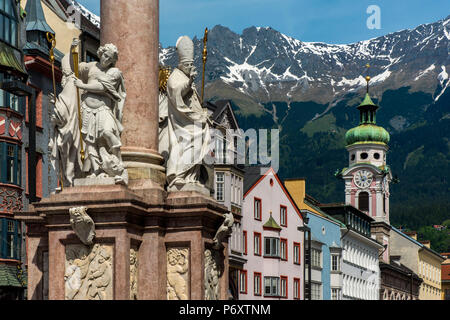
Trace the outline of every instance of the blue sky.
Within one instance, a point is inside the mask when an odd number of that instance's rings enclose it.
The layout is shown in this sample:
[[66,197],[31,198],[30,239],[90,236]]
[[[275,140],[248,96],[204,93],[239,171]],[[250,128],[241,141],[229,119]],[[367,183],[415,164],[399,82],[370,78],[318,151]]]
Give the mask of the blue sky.
[[[450,0],[293,0],[160,0],[160,41],[164,47],[174,45],[179,36],[184,35],[202,38],[205,27],[211,28],[218,24],[225,26],[237,33],[241,33],[245,28],[253,26],[270,27],[292,37],[302,41],[344,44],[365,40],[404,29],[413,28],[421,24],[434,22],[450,15]],[[368,29],[366,21],[372,15],[365,12],[370,5],[377,5],[380,9],[380,29]],[[100,0],[77,0],[83,5],[96,14],[100,14]]]

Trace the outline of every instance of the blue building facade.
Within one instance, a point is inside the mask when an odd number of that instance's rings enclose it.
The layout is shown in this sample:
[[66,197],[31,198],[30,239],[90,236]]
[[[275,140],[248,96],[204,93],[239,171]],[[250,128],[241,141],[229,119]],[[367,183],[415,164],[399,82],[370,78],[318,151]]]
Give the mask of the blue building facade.
[[308,226],[311,230],[311,300],[340,300],[342,296],[342,279],[341,266],[342,262],[341,235],[341,227],[345,227],[342,223],[329,216],[319,209],[310,204],[311,210],[306,209],[301,211],[309,218]]

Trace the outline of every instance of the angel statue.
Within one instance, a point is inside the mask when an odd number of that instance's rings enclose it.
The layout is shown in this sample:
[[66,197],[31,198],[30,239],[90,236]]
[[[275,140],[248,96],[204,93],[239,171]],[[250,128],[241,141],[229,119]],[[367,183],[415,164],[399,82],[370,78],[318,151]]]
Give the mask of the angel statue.
[[[106,44],[98,49],[99,62],[79,63],[79,78],[74,80],[74,85],[82,91],[81,100],[82,125],[81,134],[86,146],[86,157],[82,169],[88,178],[98,178],[114,177],[116,184],[128,184],[128,174],[122,161],[121,150],[121,134],[123,130],[122,121],[123,111],[126,95],[124,80],[122,73],[115,65],[118,59],[118,50],[114,44]],[[78,40],[75,39],[71,46],[78,46]]]
[[77,91],[73,80],[75,76],[70,64],[70,53],[62,58],[62,71],[63,75],[61,83],[63,90],[56,99],[51,94],[51,101],[54,105],[50,119],[53,128],[53,132],[50,138],[49,148],[50,152],[50,158],[53,169],[61,174],[60,180],[61,186],[73,186],[75,176],[79,177],[81,174],[82,163],[80,153],[80,138],[77,99]]

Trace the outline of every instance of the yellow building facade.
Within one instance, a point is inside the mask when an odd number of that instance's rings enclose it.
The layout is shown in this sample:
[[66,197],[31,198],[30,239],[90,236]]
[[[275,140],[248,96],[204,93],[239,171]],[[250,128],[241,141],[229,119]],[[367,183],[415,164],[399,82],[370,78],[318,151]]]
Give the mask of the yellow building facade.
[[442,300],[441,275],[441,264],[443,260],[438,256],[434,253],[430,251],[428,247],[424,244],[426,246],[419,250],[419,259],[418,263],[419,269],[419,276],[423,279],[423,283],[421,285],[419,295],[419,300]]
[[[49,2],[41,0],[42,7],[44,12],[45,18],[48,24],[53,30],[55,33],[56,44],[56,48],[63,53],[67,53],[69,51],[73,38],[79,38],[81,32],[80,28],[73,23],[75,19],[72,19],[72,16],[69,17],[65,11],[63,6],[56,0]],[[21,0],[20,3],[23,9],[27,5],[27,0]]]
[[291,195],[294,201],[300,210],[308,210],[317,214],[322,215],[317,209],[307,203],[308,201],[308,197],[311,201],[315,200],[306,194],[306,179],[286,179],[284,183],[288,191]]

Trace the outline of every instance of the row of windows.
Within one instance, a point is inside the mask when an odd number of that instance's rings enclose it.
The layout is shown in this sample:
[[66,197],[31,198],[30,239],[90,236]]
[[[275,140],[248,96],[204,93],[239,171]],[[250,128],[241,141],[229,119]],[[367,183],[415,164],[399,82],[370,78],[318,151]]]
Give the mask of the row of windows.
[[[256,296],[262,296],[262,291],[260,290],[264,289],[264,297],[275,297],[288,298],[288,277],[284,276],[276,277],[272,276],[268,276],[264,277],[264,283],[262,283],[263,276],[260,272],[254,272],[253,279],[253,294]],[[244,294],[248,294],[248,287],[247,270],[241,270],[240,273],[239,289],[240,293]],[[300,291],[301,287],[299,278],[293,278],[293,299],[300,299]],[[262,288],[262,284],[264,287]]]
[[441,295],[441,290],[437,288],[433,287],[423,283],[421,286],[422,293],[430,295],[431,294],[440,297]]
[[[243,196],[242,192],[243,184],[243,179],[235,174],[231,174],[231,203],[239,205],[242,205],[242,200]],[[216,172],[216,200],[221,201],[225,201],[225,172]]]
[[0,39],[15,47],[18,47],[18,22],[16,16],[14,4],[11,0],[0,0]]
[[367,269],[376,271],[378,265],[377,260],[378,262],[377,251],[370,251],[348,240],[344,240],[343,245],[344,250],[343,251],[343,259],[352,263],[363,267]]
[[[360,154],[360,159],[363,160],[367,160],[369,158],[369,154],[366,152],[364,152]],[[373,154],[373,158],[376,160],[379,160],[381,157],[380,153],[377,153],[377,152]],[[354,161],[355,161],[356,157],[356,155],[354,154],[351,155],[351,160]]]
[[367,281],[362,279],[360,279],[350,276],[344,275],[343,282],[343,294],[357,299],[370,300],[379,300],[379,294],[378,287],[376,283]]
[[[269,237],[264,237],[264,257],[280,258],[281,260],[288,261],[288,239]],[[255,256],[261,256],[261,252],[262,240],[261,233],[254,232],[253,241],[253,252]],[[293,264],[300,264],[300,243],[294,242],[293,245]],[[248,254],[247,247],[248,247],[247,240],[247,231],[243,231],[243,240],[244,254]]]
[[21,229],[20,222],[14,220],[6,219],[0,219],[0,258],[5,259],[11,259],[20,260],[21,256]]
[[424,278],[433,282],[438,283],[441,281],[441,270],[429,264],[422,261],[420,261],[419,266],[419,275]]
[[[254,219],[260,221],[262,220],[262,200],[260,199],[255,197],[254,200]],[[280,225],[283,227],[287,227],[287,207],[282,205],[280,205]]]
[[0,142],[0,182],[5,183],[12,184],[20,186],[22,179],[22,151],[20,145],[11,144],[4,142]]

